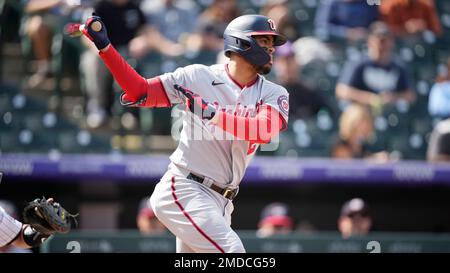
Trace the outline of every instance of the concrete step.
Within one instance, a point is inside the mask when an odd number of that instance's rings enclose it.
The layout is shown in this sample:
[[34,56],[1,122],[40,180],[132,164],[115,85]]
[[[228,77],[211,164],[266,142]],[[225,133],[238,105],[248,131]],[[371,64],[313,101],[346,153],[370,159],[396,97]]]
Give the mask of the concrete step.
[[19,84],[23,77],[23,73],[25,66],[25,59],[23,58],[21,48],[19,43],[4,43],[2,46],[2,52],[1,61],[2,59],[1,68],[2,74],[1,76],[2,80],[7,82]]
[[3,56],[18,56],[22,57],[22,51],[21,44],[19,43],[14,43],[8,42],[10,43],[4,43],[2,46],[2,52]]

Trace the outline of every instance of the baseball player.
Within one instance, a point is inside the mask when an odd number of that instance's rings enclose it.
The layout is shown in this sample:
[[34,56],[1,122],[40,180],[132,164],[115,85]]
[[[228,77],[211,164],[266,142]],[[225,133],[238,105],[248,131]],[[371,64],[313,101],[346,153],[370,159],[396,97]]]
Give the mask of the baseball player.
[[274,22],[265,16],[257,15],[245,15],[232,20],[224,32],[224,43],[225,55],[230,58],[228,63],[209,66],[196,64],[176,69],[174,72],[147,79],[136,73],[117,52],[108,39],[106,27],[98,16],[94,15],[87,20],[82,31],[99,48],[99,55],[124,91],[121,97],[122,104],[127,106],[148,107],[169,107],[182,103],[186,105],[186,110],[178,148],[170,157],[171,162],[167,171],[156,186],[149,202],[159,220],[176,236],[177,252],[202,252],[243,253],[245,249],[240,239],[230,226],[233,207],[232,200],[236,197],[241,180],[250,161],[259,145],[267,143],[287,127],[289,105],[288,96],[286,89],[265,79],[262,75],[270,72],[276,47],[285,43],[287,39],[277,33]]
[[[55,232],[61,232],[61,230],[56,231],[53,227],[53,223],[62,227],[68,226],[64,232],[70,230],[70,226],[66,225],[71,220],[72,216],[63,208],[58,203],[54,202],[53,198],[36,200],[41,200],[41,203],[35,205],[35,201],[29,202],[29,204],[24,210],[24,215],[29,224],[24,224],[15,219],[6,212],[4,208],[0,207],[0,248],[12,244],[16,247],[25,248],[38,247]],[[45,212],[39,209],[46,207]],[[2,178],[2,173],[0,173],[0,183]]]
[[[37,241],[33,240],[33,236],[27,236],[33,232],[29,232],[28,228],[31,228],[27,225],[24,225],[5,212],[5,210],[0,206],[0,247],[3,247],[12,243],[14,246],[22,248],[28,248],[34,245],[38,245]],[[27,244],[28,241],[31,245]]]
[[24,248],[38,247],[39,246],[52,235],[57,232],[61,233],[65,233],[69,231],[71,227],[72,220],[75,216],[68,213],[65,209],[61,207],[59,203],[54,202],[53,198],[47,199],[36,199],[35,201],[29,202],[29,205],[24,210],[24,216],[29,224],[24,224],[15,219],[4,210],[4,208],[0,207],[0,247],[6,246],[12,243],[15,247]]
[[[14,218],[5,211],[3,207],[0,207],[0,248],[11,244],[16,247],[23,248],[27,248],[39,246],[43,242],[51,235],[46,236],[40,233],[33,228],[27,224],[23,224]],[[1,179],[1,172],[0,174],[0,181]]]
[[[8,245],[12,243],[16,247],[24,248],[31,247],[25,242],[25,238],[31,239],[29,236],[24,236],[24,232],[27,227],[21,223],[5,212],[5,211],[0,205],[0,248]],[[2,173],[0,173],[0,183],[2,178]],[[27,231],[27,235],[31,232]]]

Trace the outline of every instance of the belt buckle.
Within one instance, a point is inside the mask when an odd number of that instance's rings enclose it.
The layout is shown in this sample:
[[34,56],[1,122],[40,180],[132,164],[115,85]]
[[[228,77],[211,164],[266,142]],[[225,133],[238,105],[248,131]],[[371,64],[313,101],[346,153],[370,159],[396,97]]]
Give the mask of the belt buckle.
[[237,191],[234,189],[226,188],[224,191],[223,195],[226,199],[227,198],[231,200],[235,198],[234,197],[237,195]]

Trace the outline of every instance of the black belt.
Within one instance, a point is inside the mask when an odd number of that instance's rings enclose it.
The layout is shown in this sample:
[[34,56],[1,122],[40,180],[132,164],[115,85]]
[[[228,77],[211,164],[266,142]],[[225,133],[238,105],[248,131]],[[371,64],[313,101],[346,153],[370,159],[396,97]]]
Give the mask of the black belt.
[[226,198],[230,200],[232,200],[237,196],[238,192],[238,188],[234,188],[234,189],[226,187],[227,188],[222,188],[212,183],[209,185],[205,184],[204,182],[205,178],[203,177],[201,177],[191,173],[190,172],[186,179],[189,179],[205,185],[206,186],[210,188]]

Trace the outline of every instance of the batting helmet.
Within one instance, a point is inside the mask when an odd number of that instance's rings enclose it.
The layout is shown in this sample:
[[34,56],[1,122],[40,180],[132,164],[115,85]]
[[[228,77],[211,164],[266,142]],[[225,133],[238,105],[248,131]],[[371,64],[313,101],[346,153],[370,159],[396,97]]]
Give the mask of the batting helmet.
[[242,56],[251,63],[258,66],[262,66],[270,61],[270,55],[260,46],[258,44],[253,36],[258,35],[274,35],[274,46],[278,46],[282,45],[286,42],[286,38],[276,32],[276,27],[274,21],[266,16],[258,15],[244,15],[234,19],[229,23],[224,32],[224,46],[225,54],[228,58],[231,52],[236,52]]

